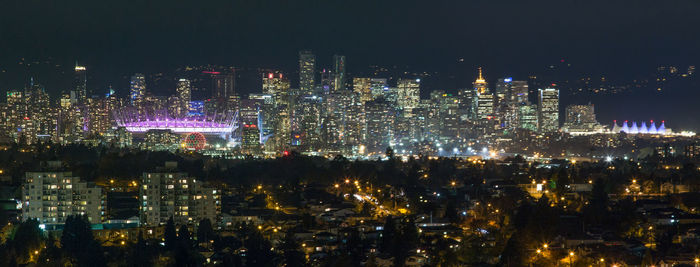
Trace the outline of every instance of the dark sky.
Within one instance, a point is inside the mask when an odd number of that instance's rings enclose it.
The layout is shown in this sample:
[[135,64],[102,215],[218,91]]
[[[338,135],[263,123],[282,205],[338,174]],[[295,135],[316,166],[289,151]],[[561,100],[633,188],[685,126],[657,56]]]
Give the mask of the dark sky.
[[[248,67],[274,67],[291,72],[296,70],[298,49],[311,49],[316,52],[320,64],[329,66],[333,52],[347,55],[349,72],[363,72],[369,64],[408,66],[417,71],[437,71],[472,79],[475,66],[484,66],[491,80],[504,75],[523,76],[541,70],[547,65],[565,58],[581,73],[604,73],[611,76],[629,77],[651,71],[658,65],[700,65],[700,0],[662,0],[488,0],[422,1],[399,0],[309,1],[298,0],[196,1],[159,0],[151,1],[86,1],[8,0],[0,4],[0,70],[6,70],[0,77],[0,86],[13,87],[22,82],[17,63],[19,58],[44,59],[51,57],[54,61],[66,64],[79,60],[88,66],[94,87],[104,87],[108,83],[119,83],[119,77],[136,72],[170,71],[177,66],[192,64],[221,64]],[[465,60],[461,69],[456,62],[460,57]]]

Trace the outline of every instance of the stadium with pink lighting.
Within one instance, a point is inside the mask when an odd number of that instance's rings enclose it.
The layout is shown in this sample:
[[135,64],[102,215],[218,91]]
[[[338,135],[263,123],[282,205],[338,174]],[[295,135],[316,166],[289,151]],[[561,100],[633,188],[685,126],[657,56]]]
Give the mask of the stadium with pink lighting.
[[179,117],[175,117],[169,116],[167,111],[139,113],[134,109],[128,108],[116,111],[114,115],[116,123],[119,127],[125,127],[127,131],[134,133],[144,133],[150,130],[169,130],[175,133],[182,134],[196,132],[208,135],[224,135],[232,133],[237,127],[237,117],[235,113],[217,113],[202,115]]

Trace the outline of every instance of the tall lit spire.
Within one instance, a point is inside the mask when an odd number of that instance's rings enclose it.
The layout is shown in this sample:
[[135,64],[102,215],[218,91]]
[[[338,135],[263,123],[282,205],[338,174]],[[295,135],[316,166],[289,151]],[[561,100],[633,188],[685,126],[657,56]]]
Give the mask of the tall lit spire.
[[476,83],[485,83],[485,79],[483,78],[482,69],[480,66],[478,69],[479,75],[476,81]]

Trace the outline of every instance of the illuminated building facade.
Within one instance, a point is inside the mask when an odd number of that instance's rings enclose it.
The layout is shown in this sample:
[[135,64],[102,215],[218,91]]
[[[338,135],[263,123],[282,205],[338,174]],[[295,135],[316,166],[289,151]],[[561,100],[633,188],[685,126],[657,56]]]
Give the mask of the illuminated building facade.
[[539,132],[555,132],[559,130],[559,90],[555,88],[547,88],[543,89],[539,89],[538,101],[539,99],[538,114]]
[[130,83],[130,101],[131,105],[136,107],[140,107],[145,99],[146,91],[146,82],[145,77],[142,73],[137,73],[131,76]]
[[310,50],[299,51],[299,69],[300,75],[299,80],[300,82],[299,87],[300,93],[305,95],[312,94],[315,86],[316,59],[314,54]]
[[73,176],[71,172],[64,171],[60,161],[52,161],[43,163],[44,170],[33,172],[26,172],[22,187],[22,216],[23,220],[36,219],[42,224],[63,224],[68,216],[75,215],[83,215],[87,216],[88,221],[94,224],[102,222],[103,206],[102,189],[89,183],[80,181],[80,178]]
[[219,216],[221,204],[220,199],[220,192],[216,189],[207,187],[201,182],[196,180],[185,173],[177,171],[177,162],[166,162],[165,167],[155,172],[144,173],[141,182],[141,186],[139,191],[140,209],[140,223],[147,226],[156,226],[164,224],[172,217],[176,225],[182,225],[196,223],[203,219],[208,219],[214,224]]
[[334,55],[333,58],[334,66],[333,70],[334,76],[334,85],[333,87],[335,91],[340,91],[346,89],[346,60],[345,56],[341,55]]
[[397,86],[397,104],[398,108],[404,110],[404,116],[410,116],[412,110],[418,107],[420,100],[420,79],[399,79]]
[[362,102],[366,102],[372,100],[371,83],[371,79],[369,78],[354,78],[353,81],[353,91],[359,95]]

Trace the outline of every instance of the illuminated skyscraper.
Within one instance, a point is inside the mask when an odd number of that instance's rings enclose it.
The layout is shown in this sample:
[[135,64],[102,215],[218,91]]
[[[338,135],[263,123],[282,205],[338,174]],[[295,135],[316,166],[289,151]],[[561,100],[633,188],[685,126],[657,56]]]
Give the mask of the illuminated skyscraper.
[[142,73],[137,73],[131,76],[130,85],[130,101],[132,106],[140,107],[145,99],[146,89],[146,84],[145,77]]
[[281,92],[289,90],[290,84],[288,80],[284,77],[282,73],[276,72],[271,72],[269,73],[264,73],[262,77],[262,90],[263,94],[276,95]]
[[299,88],[302,94],[312,94],[314,89],[315,83],[315,73],[316,69],[315,66],[316,60],[315,55],[309,50],[299,51],[299,61],[300,83]]
[[518,105],[517,128],[526,129],[533,131],[537,131],[538,127],[538,112],[537,105],[523,105],[519,107]]
[[473,84],[474,89],[475,93],[475,106],[474,111],[476,111],[475,119],[479,120],[488,119],[493,116],[494,108],[494,97],[491,93],[488,87],[488,84],[483,77],[481,68],[479,68],[479,75]]
[[399,79],[397,86],[397,103],[398,107],[404,111],[404,115],[411,116],[411,111],[415,108],[417,108],[420,101],[420,79]]
[[180,117],[184,116],[188,113],[190,108],[191,94],[191,82],[187,79],[179,79],[176,86],[176,91],[178,98],[178,102],[177,104],[178,108],[178,112],[177,112]]
[[334,87],[335,91],[340,91],[346,89],[346,63],[345,56],[339,55],[333,55],[334,67],[333,71],[334,75]]
[[366,137],[366,145],[368,152],[382,152],[392,143],[394,131],[394,109],[388,101],[380,98],[365,103],[366,127],[367,134]]
[[386,78],[372,78],[370,81],[370,88],[371,94],[373,99],[382,98],[386,98],[388,97],[389,89],[388,85],[387,80]]
[[74,90],[76,93],[78,102],[85,103],[87,96],[87,80],[86,67],[78,65],[76,61],[74,76]]
[[543,89],[539,89],[539,93],[538,97],[539,101],[538,117],[539,129],[540,132],[554,132],[559,130],[559,90],[554,88],[547,88]]
[[213,73],[212,76],[212,98],[228,100],[230,97],[235,95],[235,73]]
[[354,78],[353,81],[353,91],[359,95],[360,99],[360,101],[365,102],[372,100],[371,85],[371,79],[369,78]]
[[511,82],[510,91],[508,102],[513,104],[528,105],[529,103],[528,95],[529,93],[529,87],[527,81],[515,81],[515,80]]

